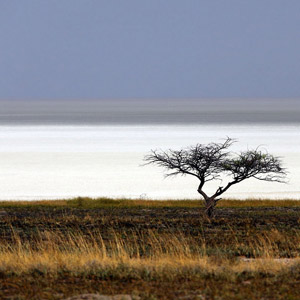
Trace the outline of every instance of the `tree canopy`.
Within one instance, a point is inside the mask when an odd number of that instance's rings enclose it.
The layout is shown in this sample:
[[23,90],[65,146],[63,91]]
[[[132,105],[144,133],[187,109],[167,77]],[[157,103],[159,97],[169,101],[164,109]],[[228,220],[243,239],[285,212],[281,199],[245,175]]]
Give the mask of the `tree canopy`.
[[[205,201],[207,215],[212,217],[215,204],[220,200],[218,197],[229,189],[231,186],[249,178],[254,178],[260,180],[272,182],[285,182],[286,171],[282,166],[281,158],[269,154],[265,149],[264,151],[259,148],[244,151],[237,153],[231,152],[227,149],[236,141],[228,137],[223,143],[210,143],[206,145],[201,144],[178,150],[174,150],[170,149],[166,151],[158,150],[151,150],[151,153],[145,156],[144,161],[148,164],[154,164],[164,168],[167,170],[166,176],[186,175],[190,175],[198,178],[200,182],[198,187],[198,191],[203,197]],[[208,196],[203,190],[205,183],[214,180],[221,179],[221,174],[229,176],[227,184],[218,187],[213,195]]]

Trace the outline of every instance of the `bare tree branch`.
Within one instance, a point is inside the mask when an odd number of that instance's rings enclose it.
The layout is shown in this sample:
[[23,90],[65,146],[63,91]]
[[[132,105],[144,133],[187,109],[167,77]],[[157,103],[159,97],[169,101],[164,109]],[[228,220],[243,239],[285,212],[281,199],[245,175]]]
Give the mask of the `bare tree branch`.
[[[253,150],[249,150],[235,154],[228,151],[228,149],[236,140],[227,137],[223,143],[211,143],[206,145],[200,144],[179,150],[172,150],[164,151],[152,150],[151,153],[144,157],[145,165],[154,164],[164,168],[167,170],[166,176],[189,175],[197,177],[200,181],[197,191],[201,194],[205,201],[206,209],[208,216],[211,216],[216,203],[220,200],[219,196],[228,190],[232,186],[246,179],[251,178],[271,182],[278,182],[285,183],[286,171],[282,166],[281,159],[259,149],[259,147]],[[219,179],[222,173],[227,175],[233,178],[224,186],[220,186],[213,195],[209,196],[202,190],[206,182]]]

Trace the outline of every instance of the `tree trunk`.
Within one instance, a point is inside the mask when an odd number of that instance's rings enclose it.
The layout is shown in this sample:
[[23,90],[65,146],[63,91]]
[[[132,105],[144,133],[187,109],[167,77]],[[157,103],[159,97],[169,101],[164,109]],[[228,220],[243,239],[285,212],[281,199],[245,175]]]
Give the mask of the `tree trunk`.
[[208,218],[210,218],[214,217],[214,209],[216,205],[218,200],[220,200],[221,199],[216,199],[216,196],[212,196],[212,197],[207,196],[207,194],[202,191],[202,188],[203,184],[200,184],[197,191],[204,199],[205,205],[205,213]]
[[212,206],[207,208],[206,208],[205,212],[208,218],[210,218],[214,217],[214,207]]
[[216,204],[216,202],[214,198],[209,198],[205,200],[205,208],[206,206],[205,212],[208,218],[213,218],[214,216],[214,211],[215,213],[214,209]]

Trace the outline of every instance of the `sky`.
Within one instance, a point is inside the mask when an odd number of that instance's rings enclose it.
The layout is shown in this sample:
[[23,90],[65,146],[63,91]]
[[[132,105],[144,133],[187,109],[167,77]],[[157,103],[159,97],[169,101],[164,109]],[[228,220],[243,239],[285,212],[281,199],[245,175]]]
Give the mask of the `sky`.
[[188,0],[184,1],[180,0],[51,0],[0,0],[0,100],[78,99],[167,98],[300,98],[300,0]]

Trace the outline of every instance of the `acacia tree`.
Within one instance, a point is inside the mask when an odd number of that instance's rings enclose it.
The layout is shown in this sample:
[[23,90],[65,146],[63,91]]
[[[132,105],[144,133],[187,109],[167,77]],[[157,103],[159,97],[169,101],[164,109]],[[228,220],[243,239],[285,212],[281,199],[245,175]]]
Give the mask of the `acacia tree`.
[[[236,141],[228,137],[223,143],[211,143],[206,145],[200,144],[179,150],[171,150],[165,151],[151,150],[151,153],[144,157],[145,165],[154,164],[163,167],[168,170],[165,176],[190,175],[198,178],[200,182],[197,190],[204,200],[206,215],[210,218],[214,216],[214,209],[218,201],[221,200],[220,195],[227,191],[230,187],[248,178],[254,178],[260,180],[272,182],[285,182],[286,171],[282,166],[280,158],[274,156],[265,151],[262,151],[258,148],[237,153],[229,152],[228,148]],[[214,180],[221,180],[221,174],[229,176],[227,183],[223,186],[219,186],[213,194],[209,195],[203,190],[205,183]]]

